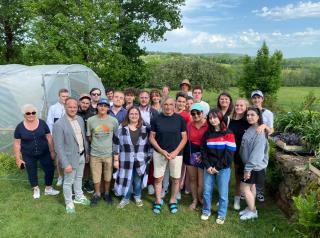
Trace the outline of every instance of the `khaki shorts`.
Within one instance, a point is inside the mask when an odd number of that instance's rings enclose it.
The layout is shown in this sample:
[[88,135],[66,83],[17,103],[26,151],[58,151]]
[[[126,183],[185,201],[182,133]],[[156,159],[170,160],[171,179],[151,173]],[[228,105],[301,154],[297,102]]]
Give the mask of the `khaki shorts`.
[[182,156],[176,156],[175,158],[171,160],[167,160],[163,155],[155,151],[154,151],[153,155],[154,171],[154,177],[157,178],[163,177],[168,163],[169,163],[169,173],[172,178],[179,179],[181,175],[182,160],[183,162]]
[[112,175],[112,157],[102,157],[90,156],[90,166],[92,175],[93,183],[100,183],[102,175],[103,175],[104,181],[109,182],[111,181]]

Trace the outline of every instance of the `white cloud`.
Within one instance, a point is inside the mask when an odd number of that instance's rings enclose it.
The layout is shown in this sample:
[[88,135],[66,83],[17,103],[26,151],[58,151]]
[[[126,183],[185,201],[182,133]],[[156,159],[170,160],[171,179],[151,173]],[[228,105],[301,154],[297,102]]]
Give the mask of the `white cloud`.
[[286,32],[276,31],[268,33],[264,32],[260,32],[250,29],[232,34],[211,34],[207,32],[197,31],[192,31],[186,28],[175,30],[166,34],[167,41],[157,43],[159,49],[166,51],[187,52],[191,53],[208,52],[239,52],[246,53],[249,49],[254,51],[260,47],[263,41],[266,41],[270,48],[277,49],[287,49],[291,47],[293,49],[299,49],[304,46],[313,46],[315,49],[320,43],[320,29],[308,28],[302,31],[289,33]]
[[233,8],[239,5],[239,0],[186,0],[185,6],[182,7],[182,11],[192,11],[198,9],[209,9],[213,10],[219,8]]
[[265,6],[260,9],[262,10],[255,10],[252,12],[261,17],[269,18],[277,20],[282,20],[299,18],[310,17],[320,17],[320,1],[316,2],[309,1],[307,2],[300,2],[296,4],[290,4],[283,6],[278,6],[273,8],[269,8]]

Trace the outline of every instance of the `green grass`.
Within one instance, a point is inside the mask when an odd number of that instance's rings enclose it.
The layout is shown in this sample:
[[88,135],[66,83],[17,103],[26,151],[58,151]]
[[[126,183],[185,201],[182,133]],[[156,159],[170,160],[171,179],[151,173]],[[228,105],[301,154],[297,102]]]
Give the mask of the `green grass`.
[[[191,201],[191,196],[183,194],[178,213],[174,215],[170,214],[167,200],[160,215],[154,215],[150,207],[154,197],[143,194],[144,207],[138,209],[132,202],[122,210],[115,208],[119,201],[116,197],[112,206],[101,202],[97,207],[93,208],[76,205],[76,214],[68,215],[65,211],[63,196],[49,197],[43,195],[43,186],[41,186],[41,196],[39,200],[34,200],[25,173],[20,172],[17,176],[0,177],[1,192],[0,197],[0,237],[111,237],[115,236],[120,237],[232,237],[297,237],[296,225],[287,220],[271,198],[267,198],[266,203],[258,203],[259,219],[254,221],[241,222],[237,213],[232,210],[233,201],[231,188],[230,201],[226,222],[223,226],[214,224],[216,213],[216,205],[213,206],[213,215],[205,222],[200,220],[200,211],[192,211],[187,208]],[[213,204],[216,204],[217,193],[215,194]],[[246,203],[242,201],[242,208]]]

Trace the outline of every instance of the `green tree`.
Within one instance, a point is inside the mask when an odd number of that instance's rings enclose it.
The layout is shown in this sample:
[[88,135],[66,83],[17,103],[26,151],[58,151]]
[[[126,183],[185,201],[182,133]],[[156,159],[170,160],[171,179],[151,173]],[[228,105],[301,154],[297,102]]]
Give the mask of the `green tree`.
[[276,94],[281,85],[281,71],[282,55],[281,51],[275,51],[271,57],[269,54],[269,50],[266,42],[263,42],[262,47],[257,51],[257,55],[254,59],[246,55],[243,61],[243,76],[239,79],[238,84],[241,93],[245,95],[248,98],[250,98],[250,93],[257,89],[261,90],[267,98],[272,98],[274,102],[276,99]]
[[27,31],[27,22],[30,17],[30,13],[24,5],[29,1],[25,0],[0,0],[0,59],[0,63],[20,63],[21,50],[24,44],[24,38]]

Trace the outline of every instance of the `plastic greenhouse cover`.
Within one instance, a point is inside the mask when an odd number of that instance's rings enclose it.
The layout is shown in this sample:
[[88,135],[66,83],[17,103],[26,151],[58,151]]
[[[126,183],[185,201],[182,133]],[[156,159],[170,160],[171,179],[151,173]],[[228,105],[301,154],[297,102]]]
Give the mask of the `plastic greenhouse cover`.
[[46,120],[48,108],[58,101],[58,90],[62,88],[67,88],[73,97],[78,98],[81,93],[88,93],[92,87],[100,88],[104,93],[104,88],[99,77],[89,68],[83,65],[75,64],[73,65],[39,65],[35,66],[15,65],[0,65],[0,99],[1,103],[0,118],[0,151],[12,151],[11,147],[13,139],[13,132],[17,124],[23,120],[23,116],[21,111],[21,107],[26,104],[34,104],[38,110],[38,117]]

